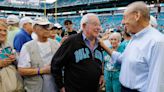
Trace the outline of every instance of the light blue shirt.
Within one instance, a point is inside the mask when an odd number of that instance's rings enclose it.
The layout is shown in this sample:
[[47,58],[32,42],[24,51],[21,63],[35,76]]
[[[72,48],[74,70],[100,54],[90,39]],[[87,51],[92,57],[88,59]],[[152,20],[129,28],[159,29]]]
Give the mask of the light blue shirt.
[[114,51],[112,54],[112,58],[122,63],[120,75],[120,81],[122,85],[131,89],[136,89],[140,91],[141,92],[157,92],[159,86],[156,85],[161,82],[157,81],[159,80],[160,74],[164,69],[163,70],[161,69],[160,71],[160,66],[164,61],[164,35],[162,34],[157,30],[150,26],[149,26],[132,36],[132,38],[127,46],[125,50],[122,54],[118,52]]
[[87,46],[92,52],[93,55],[93,51],[98,47],[98,39],[96,37],[96,40],[93,50],[90,45],[90,40],[88,39],[87,38],[85,34],[83,32],[82,34],[83,40]]

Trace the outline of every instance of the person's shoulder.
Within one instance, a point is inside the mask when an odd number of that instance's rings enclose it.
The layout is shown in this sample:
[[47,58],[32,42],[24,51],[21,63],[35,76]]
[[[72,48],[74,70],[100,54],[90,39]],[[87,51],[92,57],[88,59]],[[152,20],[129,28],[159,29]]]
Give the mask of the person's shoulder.
[[67,37],[69,38],[65,39],[69,41],[75,40],[78,36],[80,34],[73,34]]
[[32,46],[36,43],[38,42],[36,40],[32,40],[30,41],[29,41],[23,44],[23,45],[28,46]]
[[154,28],[153,28],[150,34],[151,34],[151,38],[153,38],[150,40],[153,40],[157,42],[162,42],[160,41],[164,42],[164,35],[156,29]]
[[78,34],[74,34],[69,36],[64,42],[63,44],[68,44],[76,42],[79,38],[80,40],[81,34],[79,32]]
[[77,34],[77,32],[78,31],[74,30],[71,32]]
[[69,39],[73,40],[77,40],[76,39],[81,37],[82,34],[80,33],[75,33],[77,34],[73,34],[69,36]]
[[22,31],[20,30],[16,33],[15,37],[22,38],[24,38],[24,35]]

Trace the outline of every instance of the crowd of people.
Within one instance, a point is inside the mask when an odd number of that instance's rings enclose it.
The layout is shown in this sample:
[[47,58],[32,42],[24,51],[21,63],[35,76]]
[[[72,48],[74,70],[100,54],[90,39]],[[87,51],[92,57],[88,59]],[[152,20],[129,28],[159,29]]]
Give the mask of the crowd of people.
[[102,90],[106,92],[164,92],[164,82],[163,77],[164,75],[162,67],[164,59],[164,35],[156,29],[157,24],[151,15],[147,6],[144,2],[138,1],[129,4],[124,12],[122,22],[124,29],[123,31],[110,29],[100,36],[101,27],[101,23],[97,15],[93,13],[85,14],[82,18],[80,24],[80,32],[73,29],[73,22],[67,19],[64,23],[66,30],[63,31],[63,27],[58,23],[53,24],[45,17],[36,17],[34,20],[29,17],[24,17],[20,19],[15,15],[9,15],[6,19],[6,21],[0,21],[0,92],[101,92]]

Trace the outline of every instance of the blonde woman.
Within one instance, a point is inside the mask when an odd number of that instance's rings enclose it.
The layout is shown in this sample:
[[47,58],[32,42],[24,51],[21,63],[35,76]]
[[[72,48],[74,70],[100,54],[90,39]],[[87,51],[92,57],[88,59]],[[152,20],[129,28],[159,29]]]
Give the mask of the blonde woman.
[[22,81],[22,80],[16,69],[15,65],[14,64],[16,60],[16,57],[14,53],[13,55],[13,50],[9,44],[8,46],[6,39],[7,41],[7,28],[8,28],[6,23],[1,21],[0,22],[0,80],[1,78],[0,83],[0,88],[1,92],[24,92]]

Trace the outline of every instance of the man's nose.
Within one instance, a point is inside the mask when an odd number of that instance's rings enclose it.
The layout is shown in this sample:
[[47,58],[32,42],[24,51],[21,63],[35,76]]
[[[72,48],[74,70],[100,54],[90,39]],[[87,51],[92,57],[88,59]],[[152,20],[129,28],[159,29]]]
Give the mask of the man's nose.
[[121,22],[122,25],[125,25],[125,21],[124,18]]

